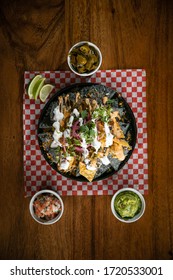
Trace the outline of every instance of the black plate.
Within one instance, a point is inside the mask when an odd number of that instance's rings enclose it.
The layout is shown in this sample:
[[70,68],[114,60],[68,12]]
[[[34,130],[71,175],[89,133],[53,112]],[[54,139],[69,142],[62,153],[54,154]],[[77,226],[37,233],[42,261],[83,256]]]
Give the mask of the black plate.
[[[64,88],[55,93],[46,104],[43,109],[40,116],[38,124],[38,135],[39,135],[45,132],[45,130],[42,125],[41,125],[46,118],[48,125],[52,125],[53,123],[50,119],[51,104],[56,101],[57,101],[58,97],[58,96],[66,94],[70,92],[75,92],[87,89],[87,88],[94,87],[100,91],[104,94],[108,92],[111,99],[116,98],[120,102],[123,104],[123,108],[125,108],[126,115],[129,122],[129,127],[128,132],[130,132],[131,138],[132,139],[128,142],[132,148],[128,153],[125,159],[120,164],[117,170],[113,169],[113,168],[108,172],[103,173],[102,175],[94,179],[93,180],[93,181],[97,181],[102,180],[111,176],[119,171],[125,164],[129,159],[134,149],[136,143],[137,131],[135,118],[133,113],[130,107],[124,98],[118,93],[114,90],[108,87],[104,86],[100,84],[90,83],[82,83],[78,84],[74,84]],[[88,181],[85,177],[81,176],[77,177],[67,173],[63,173],[58,170],[57,168],[57,164],[56,163],[51,161],[47,154],[47,153],[43,148],[42,144],[42,140],[38,136],[38,140],[41,152],[45,159],[53,169],[63,176],[69,178],[73,180],[84,182],[88,182]]]

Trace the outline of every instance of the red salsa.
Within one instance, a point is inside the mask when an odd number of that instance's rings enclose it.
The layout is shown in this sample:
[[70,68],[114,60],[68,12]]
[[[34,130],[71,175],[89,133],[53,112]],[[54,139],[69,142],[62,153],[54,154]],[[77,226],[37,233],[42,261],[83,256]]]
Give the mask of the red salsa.
[[41,218],[45,220],[49,220],[53,219],[61,212],[62,208],[60,200],[55,196],[51,194],[47,193],[48,194],[42,194],[38,196],[35,200],[33,204],[35,215],[39,218]]

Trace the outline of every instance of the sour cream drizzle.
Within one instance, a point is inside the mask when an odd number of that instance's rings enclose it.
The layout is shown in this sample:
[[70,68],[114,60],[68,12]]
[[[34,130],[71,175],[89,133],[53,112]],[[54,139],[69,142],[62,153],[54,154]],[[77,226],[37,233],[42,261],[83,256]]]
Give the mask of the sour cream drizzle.
[[105,122],[104,125],[106,136],[106,143],[105,147],[108,147],[112,145],[113,143],[113,136],[110,131],[108,124]]
[[74,121],[74,117],[75,116],[71,115],[69,121],[67,125],[69,126],[67,127],[72,127],[73,121]]
[[78,118],[80,113],[79,112],[76,108],[73,110],[73,114]]
[[94,147],[96,151],[96,153],[97,153],[101,146],[101,143],[98,141],[97,136],[97,129],[95,125],[94,129],[95,133],[95,137],[92,143],[91,142],[92,147]]
[[83,119],[81,118],[79,118],[79,123],[81,127],[83,124]]
[[69,161],[65,160],[66,161],[62,161],[60,167],[60,169],[67,170],[69,166]]
[[85,139],[83,136],[81,146],[83,149],[83,155],[85,159],[89,154],[89,152],[87,148],[87,144]]
[[110,161],[107,156],[102,157],[104,158],[100,158],[100,159],[105,166],[106,164],[106,166],[110,164]]
[[63,134],[60,130],[60,121],[64,118],[64,114],[60,112],[59,106],[57,106],[54,110],[54,117],[55,123],[54,121],[53,126],[55,129],[53,135],[53,142],[51,144],[51,148],[55,148],[59,146],[61,147],[62,145],[59,141],[59,140],[62,136]]
[[68,157],[62,161],[60,167],[61,169],[66,170],[69,168],[70,162],[71,157]]
[[64,137],[66,138],[70,138],[70,129],[66,129],[64,132]]
[[87,166],[86,164],[86,168],[91,171],[93,171],[97,169],[97,168],[88,164]]
[[64,118],[64,114],[60,112],[59,106],[57,106],[54,110],[54,119],[55,121],[59,121],[63,119]]

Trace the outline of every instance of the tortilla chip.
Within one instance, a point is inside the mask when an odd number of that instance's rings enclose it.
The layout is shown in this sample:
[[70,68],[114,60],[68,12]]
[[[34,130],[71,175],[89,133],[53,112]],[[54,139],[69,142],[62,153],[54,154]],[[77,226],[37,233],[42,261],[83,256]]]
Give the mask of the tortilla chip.
[[117,158],[121,161],[123,161],[125,158],[124,151],[122,145],[115,142],[114,142],[110,149],[111,153],[111,155],[113,158]]
[[113,132],[113,134],[118,138],[124,138],[124,134],[119,124],[116,120],[117,119],[112,119],[113,123],[113,128],[112,126]]
[[72,157],[72,155],[69,159],[69,165],[68,170],[71,170],[73,167],[75,161],[75,157]]
[[[97,165],[97,158],[93,158],[90,160],[90,164],[92,167],[96,167]],[[94,153],[93,152],[93,154],[94,154]]]
[[[121,149],[117,150],[115,154],[115,158],[118,158],[118,160],[123,161],[124,160],[126,156],[125,157],[124,152],[122,146]],[[113,157],[114,157],[114,156],[113,155]]]
[[111,154],[113,158],[117,158],[118,160],[123,161],[125,159],[126,155],[125,155],[123,147],[124,147],[130,150],[131,148],[127,141],[123,139],[120,139],[114,138],[113,144],[110,148]]
[[131,148],[127,141],[123,139],[120,139],[114,138],[114,142],[117,144],[127,148],[130,150]]
[[94,111],[98,106],[98,104],[96,100],[92,100],[92,111]]
[[63,110],[64,118],[65,120],[66,118],[70,117],[70,113],[64,106],[64,112]]
[[104,134],[104,136],[101,140],[100,138],[101,148],[104,148],[106,145],[106,138]]
[[81,98],[81,96],[79,92],[77,92],[76,95],[76,104]]
[[98,169],[94,170],[89,170],[87,169],[85,164],[81,162],[79,164],[79,171],[81,175],[88,179],[88,181],[92,182],[92,180],[93,180],[97,170]]
[[64,101],[62,96],[59,96],[58,98],[59,104],[60,112],[63,112],[63,105]]
[[98,121],[97,124],[97,128],[100,134],[101,133],[103,133],[101,132],[105,133],[104,124],[100,121]]
[[112,112],[114,113],[110,113],[111,118],[114,122],[115,118],[119,118],[120,120],[119,112],[117,111]]
[[92,111],[91,102],[89,98],[85,98],[85,102],[88,106],[89,111],[91,114]]
[[106,96],[104,96],[102,100],[103,100],[103,104],[106,104],[108,100],[108,97]]

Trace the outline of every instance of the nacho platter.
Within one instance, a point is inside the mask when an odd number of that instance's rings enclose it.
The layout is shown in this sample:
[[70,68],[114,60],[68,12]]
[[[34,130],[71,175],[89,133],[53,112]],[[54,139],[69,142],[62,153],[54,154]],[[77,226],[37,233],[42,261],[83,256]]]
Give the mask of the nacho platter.
[[43,109],[38,124],[38,140],[41,151],[45,159],[50,165],[55,170],[62,175],[73,180],[88,182],[102,180],[112,175],[120,170],[129,159],[135,147],[137,132],[135,119],[131,109],[123,97],[114,90],[105,86],[98,84],[87,83],[83,84],[74,84],[59,91],[51,97]]

